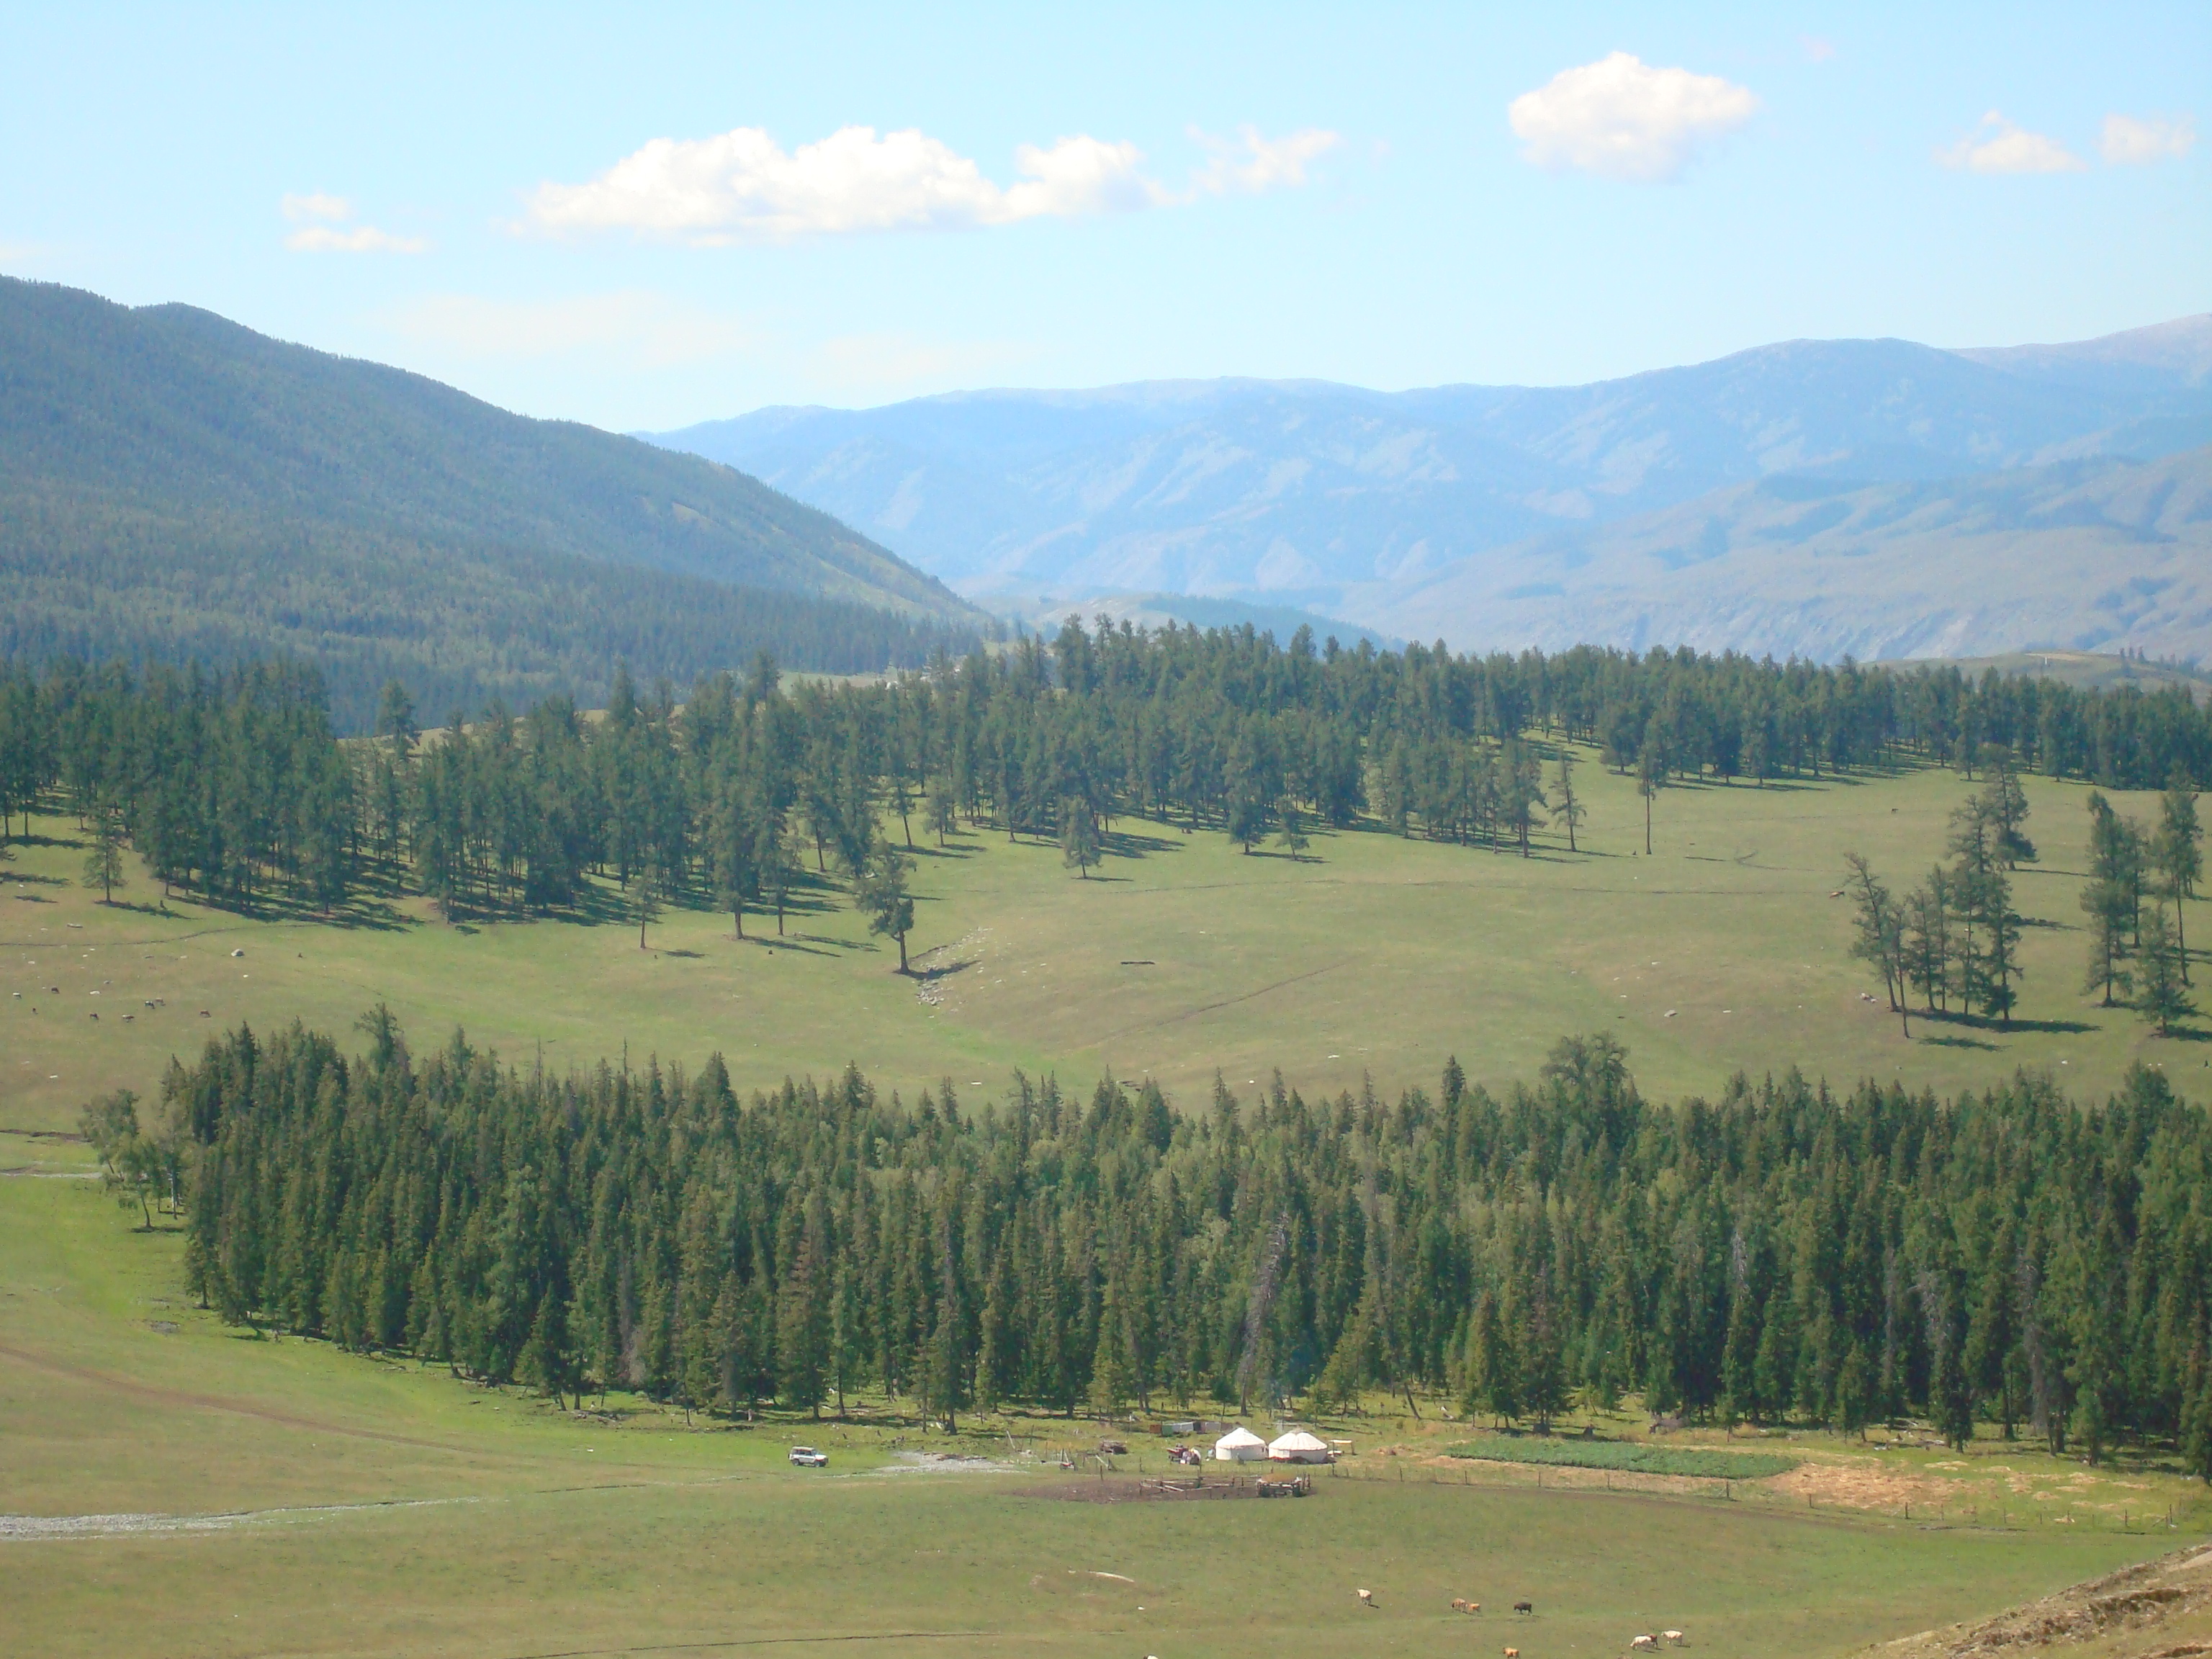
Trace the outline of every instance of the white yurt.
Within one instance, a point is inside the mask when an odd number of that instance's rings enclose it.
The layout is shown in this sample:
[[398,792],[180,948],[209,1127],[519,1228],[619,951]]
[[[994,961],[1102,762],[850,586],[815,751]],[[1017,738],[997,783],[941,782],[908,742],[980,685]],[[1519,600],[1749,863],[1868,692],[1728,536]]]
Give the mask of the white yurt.
[[1324,1464],[1330,1461],[1329,1449],[1324,1441],[1306,1431],[1292,1431],[1283,1435],[1267,1446],[1266,1454],[1269,1461],[1296,1463]]
[[1240,1425],[1232,1429],[1216,1441],[1213,1455],[1216,1461],[1238,1462],[1264,1461],[1268,1455],[1267,1443],[1261,1437]]

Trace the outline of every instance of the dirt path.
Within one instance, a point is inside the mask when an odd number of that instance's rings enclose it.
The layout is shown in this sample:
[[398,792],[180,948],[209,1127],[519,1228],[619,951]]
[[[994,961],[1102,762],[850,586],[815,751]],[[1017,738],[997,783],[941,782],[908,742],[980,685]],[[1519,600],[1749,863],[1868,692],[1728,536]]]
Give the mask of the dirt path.
[[199,1533],[225,1530],[244,1525],[315,1518],[362,1510],[409,1509],[479,1502],[483,1499],[463,1498],[380,1500],[338,1504],[297,1506],[196,1515],[135,1513],[53,1516],[0,1515],[0,1541],[82,1539],[165,1533]]

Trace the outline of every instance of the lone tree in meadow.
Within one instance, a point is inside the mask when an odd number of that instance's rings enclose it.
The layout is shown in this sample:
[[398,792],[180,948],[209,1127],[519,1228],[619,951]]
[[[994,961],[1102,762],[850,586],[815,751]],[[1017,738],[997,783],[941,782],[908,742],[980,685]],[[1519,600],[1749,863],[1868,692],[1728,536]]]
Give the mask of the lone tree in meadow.
[[907,860],[889,847],[879,843],[872,858],[867,859],[855,884],[855,897],[861,910],[867,916],[870,933],[895,939],[899,951],[899,973],[910,973],[906,940],[914,921],[914,902],[906,885]]
[[1310,847],[1310,840],[1305,828],[1303,814],[1296,805],[1286,799],[1281,807],[1279,842],[1293,862],[1300,861]]

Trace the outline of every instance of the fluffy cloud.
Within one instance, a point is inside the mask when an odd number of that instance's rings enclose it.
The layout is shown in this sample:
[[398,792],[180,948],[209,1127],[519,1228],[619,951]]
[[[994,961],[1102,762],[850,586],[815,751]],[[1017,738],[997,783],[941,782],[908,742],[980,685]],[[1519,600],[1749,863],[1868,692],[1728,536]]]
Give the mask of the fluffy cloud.
[[1677,178],[1700,148],[1744,125],[1761,107],[1754,94],[1721,77],[1698,75],[1681,68],[1653,68],[1626,52],[1615,52],[1600,61],[1562,71],[1545,86],[1521,95],[1509,106],[1508,118],[1528,161],[1551,170],[1575,169],[1642,183]]
[[288,221],[301,227],[285,238],[285,246],[291,251],[310,252],[387,252],[408,254],[424,252],[429,245],[424,239],[396,235],[373,226],[346,224],[353,216],[353,206],[347,198],[319,192],[283,196],[279,209]]
[[904,230],[969,229],[1044,217],[1070,217],[1143,209],[1210,193],[1304,183],[1306,163],[1334,142],[1334,135],[1305,131],[1272,142],[1247,128],[1240,147],[1218,143],[1214,160],[1193,178],[1191,191],[1181,197],[1142,174],[1136,147],[1079,135],[1016,149],[1017,181],[1004,186],[984,176],[975,161],[915,129],[878,135],[873,128],[854,125],[787,152],[763,129],[742,128],[701,140],[654,139],[586,184],[542,183],[527,204],[531,226],[556,234],[623,230],[702,246],[786,241],[812,235]]
[[2142,165],[2185,155],[2195,143],[2196,134],[2193,118],[2187,115],[2172,118],[2159,117],[2139,118],[2113,112],[2105,117],[2099,146],[2104,161],[2113,165]]
[[2050,173],[2084,170],[2086,164],[2056,139],[2022,129],[1994,109],[1984,115],[1975,129],[1953,145],[1937,149],[1935,158],[1945,167],[1986,174]]

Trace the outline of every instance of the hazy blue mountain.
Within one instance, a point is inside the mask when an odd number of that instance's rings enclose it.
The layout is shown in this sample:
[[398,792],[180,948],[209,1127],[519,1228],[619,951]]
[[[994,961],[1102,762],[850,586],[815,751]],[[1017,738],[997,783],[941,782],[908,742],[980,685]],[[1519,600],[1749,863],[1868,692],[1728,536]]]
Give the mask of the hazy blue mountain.
[[2212,317],[2077,345],[1954,353],[1898,341],[1788,342],[1703,364],[1572,388],[1446,387],[1389,394],[1317,382],[1174,381],[1068,392],[981,391],[855,411],[780,408],[658,435],[655,441],[736,465],[856,525],[963,592],[988,599],[1146,592],[1244,598],[1338,613],[1377,583],[1419,584],[1477,555],[1558,529],[1605,525],[1782,473],[1860,482],[1921,481],[2098,455],[2151,459],[2212,441]]
[[1858,484],[1792,474],[1740,485],[1606,526],[1558,532],[1472,556],[1421,583],[1374,585],[1351,598],[1351,614],[1385,629],[1473,648],[1559,647],[1593,639],[1632,648],[1674,644],[1826,659],[1992,655],[2048,647],[2109,651],[2124,646],[2159,657],[2212,660],[2212,447],[2144,463],[2082,459],[1944,480]]
[[183,305],[130,309],[78,290],[0,278],[0,572],[8,582],[0,653],[229,659],[284,649],[324,663],[342,705],[354,709],[389,672],[411,682],[425,703],[599,688],[617,658],[644,676],[743,665],[759,647],[810,668],[864,670],[973,633],[982,618],[940,584],[829,516],[726,466],[576,424],[518,417],[417,375],[283,343]]

